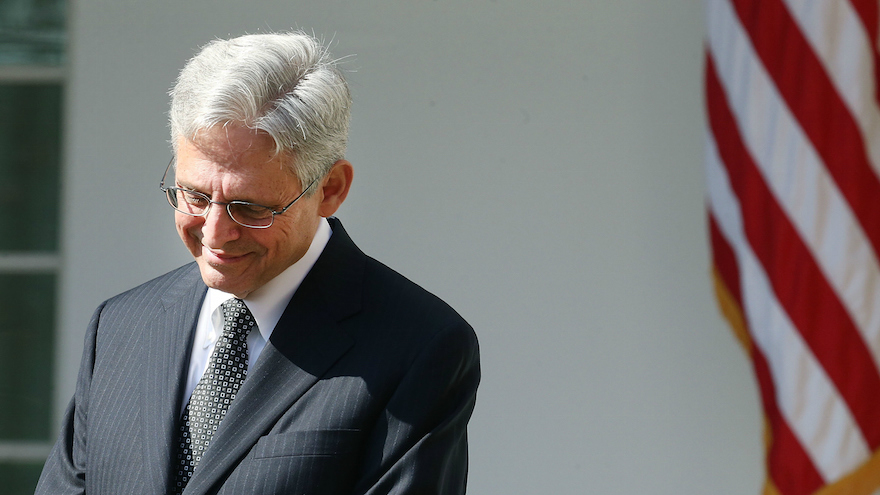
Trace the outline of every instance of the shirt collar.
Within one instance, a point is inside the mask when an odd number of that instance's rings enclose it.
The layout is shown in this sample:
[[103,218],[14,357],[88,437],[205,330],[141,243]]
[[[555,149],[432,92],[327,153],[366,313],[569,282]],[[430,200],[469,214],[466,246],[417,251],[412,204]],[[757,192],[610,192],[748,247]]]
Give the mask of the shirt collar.
[[[332,234],[332,230],[327,220],[322,217],[317,231],[306,253],[296,262],[274,278],[247,296],[244,301],[256,320],[261,335],[267,341],[292,297],[325,248]],[[205,300],[211,315],[223,302],[235,296],[209,287]]]

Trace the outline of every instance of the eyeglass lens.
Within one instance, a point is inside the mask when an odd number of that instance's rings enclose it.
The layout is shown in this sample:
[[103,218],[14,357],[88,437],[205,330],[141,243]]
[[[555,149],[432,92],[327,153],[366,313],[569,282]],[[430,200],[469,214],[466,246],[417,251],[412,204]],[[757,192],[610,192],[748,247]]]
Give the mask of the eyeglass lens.
[[[170,204],[178,211],[191,216],[205,216],[213,203],[205,194],[172,187],[167,189],[167,196]],[[272,210],[266,207],[242,202],[231,202],[225,205],[227,211],[234,221],[242,225],[252,227],[266,227],[272,224],[274,216]]]

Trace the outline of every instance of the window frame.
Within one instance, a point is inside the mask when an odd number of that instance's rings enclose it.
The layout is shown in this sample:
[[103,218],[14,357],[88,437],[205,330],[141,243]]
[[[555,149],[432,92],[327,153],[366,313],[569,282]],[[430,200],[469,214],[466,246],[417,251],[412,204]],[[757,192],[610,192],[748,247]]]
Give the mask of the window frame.
[[[61,271],[61,263],[60,246],[53,251],[0,251],[0,274],[52,274],[58,277]],[[68,79],[68,72],[66,66],[48,66],[0,65],[0,84],[60,84],[63,93]],[[55,441],[51,438],[44,441],[29,441],[7,440],[0,438],[0,464],[27,463],[45,462]],[[61,161],[59,173],[61,173],[64,166],[63,157],[59,157]],[[52,331],[57,336],[57,321]],[[61,117],[63,121],[64,108],[61,108]]]

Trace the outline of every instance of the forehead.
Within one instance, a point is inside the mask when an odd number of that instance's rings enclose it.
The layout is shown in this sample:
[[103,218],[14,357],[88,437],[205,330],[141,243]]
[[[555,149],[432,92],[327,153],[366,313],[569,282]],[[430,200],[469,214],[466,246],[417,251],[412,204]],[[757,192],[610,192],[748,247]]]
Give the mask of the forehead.
[[264,197],[266,193],[286,193],[291,187],[300,184],[295,175],[287,165],[285,157],[276,153],[274,142],[267,134],[237,127],[226,126],[199,132],[193,140],[182,139],[177,143],[176,178],[181,185],[213,194],[246,194],[251,197]]

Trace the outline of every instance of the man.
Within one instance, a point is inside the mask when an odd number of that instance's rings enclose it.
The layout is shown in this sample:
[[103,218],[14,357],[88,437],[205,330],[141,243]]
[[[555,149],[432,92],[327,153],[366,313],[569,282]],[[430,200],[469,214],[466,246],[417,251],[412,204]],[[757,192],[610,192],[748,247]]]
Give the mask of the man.
[[65,417],[60,437],[45,466],[36,493],[139,494],[464,494],[467,468],[466,426],[473,409],[479,374],[477,342],[471,327],[443,302],[359,251],[333,215],[345,199],[353,179],[352,165],[344,159],[350,104],[349,89],[324,48],[311,36],[295,34],[248,36],[209,44],[183,68],[172,94],[170,117],[175,154],[161,185],[175,212],[176,230],[196,261],[107,301],[97,309],[88,330],[76,391]]

